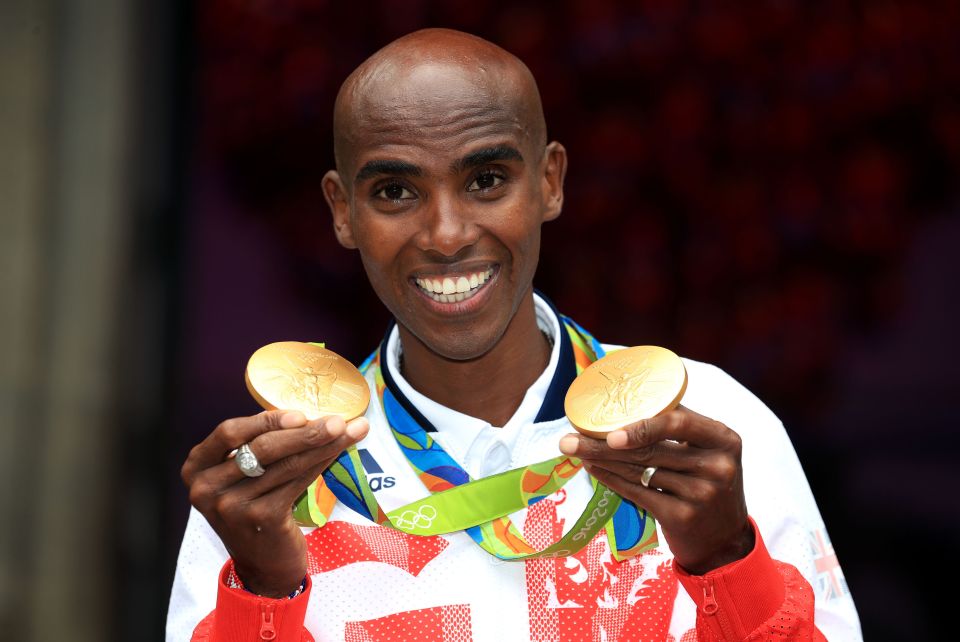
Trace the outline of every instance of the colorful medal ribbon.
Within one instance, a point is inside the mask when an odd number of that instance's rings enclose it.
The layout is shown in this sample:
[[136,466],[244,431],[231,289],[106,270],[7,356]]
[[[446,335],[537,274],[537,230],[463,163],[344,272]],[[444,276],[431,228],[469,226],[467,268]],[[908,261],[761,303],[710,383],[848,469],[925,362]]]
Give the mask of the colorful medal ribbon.
[[[373,369],[378,395],[393,434],[403,453],[430,495],[385,514],[369,487],[357,449],[352,447],[311,484],[294,506],[294,516],[302,525],[321,526],[327,522],[336,500],[376,523],[412,534],[435,535],[464,531],[485,551],[503,560],[521,560],[542,557],[566,557],[583,548],[605,525],[613,556],[619,560],[633,557],[658,545],[655,523],[652,517],[592,478],[594,493],[577,522],[558,542],[538,551],[526,542],[508,515],[529,506],[563,487],[583,467],[579,459],[563,456],[477,480],[471,480],[467,472],[444,450],[403,406],[385,383],[380,366],[381,353],[379,348],[361,366],[362,373]],[[594,361],[606,355],[604,349],[594,337],[569,318],[561,315],[561,319],[571,341],[578,375]]]

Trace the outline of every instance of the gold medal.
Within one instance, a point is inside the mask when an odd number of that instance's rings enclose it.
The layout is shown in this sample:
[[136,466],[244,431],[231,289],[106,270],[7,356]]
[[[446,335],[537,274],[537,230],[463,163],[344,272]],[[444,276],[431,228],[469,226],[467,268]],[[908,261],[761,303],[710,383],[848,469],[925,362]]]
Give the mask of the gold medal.
[[607,433],[644,419],[650,418],[677,407],[686,389],[687,377],[682,360],[670,350],[655,346],[638,346],[612,352],[590,365],[573,381],[565,396],[565,413],[576,429],[584,435],[604,440]]
[[250,358],[245,373],[246,388],[264,409],[300,410],[309,420],[327,416],[337,415],[348,421],[364,414],[369,403],[370,393],[366,380],[356,367],[339,355],[318,345],[291,341],[272,343],[257,350]]

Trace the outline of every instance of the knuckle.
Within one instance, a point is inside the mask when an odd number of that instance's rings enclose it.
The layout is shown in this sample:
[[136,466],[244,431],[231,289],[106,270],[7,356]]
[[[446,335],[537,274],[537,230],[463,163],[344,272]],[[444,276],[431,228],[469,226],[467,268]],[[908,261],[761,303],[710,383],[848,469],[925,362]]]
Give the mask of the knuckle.
[[580,438],[580,442],[578,446],[578,454],[582,454],[588,456],[597,456],[602,450],[601,444],[604,443],[597,439],[589,437],[584,438]]
[[693,485],[690,492],[691,499],[698,504],[707,504],[712,500],[715,494],[715,490],[711,484],[707,483],[698,483]]
[[195,472],[194,473],[195,466],[192,461],[193,457],[193,450],[191,454],[181,467],[180,474],[181,479],[185,486],[190,488]]
[[185,466],[193,460],[197,459],[201,455],[202,449],[202,444],[195,444],[191,449],[188,455],[184,465]]
[[296,455],[291,455],[279,459],[270,464],[270,471],[278,479],[288,479],[293,472],[295,471],[296,467],[295,463]]
[[189,500],[191,504],[199,510],[203,511],[209,506],[211,498],[213,494],[211,486],[207,483],[201,480],[197,480],[189,486]]
[[729,458],[724,457],[715,462],[713,466],[715,472],[719,479],[726,481],[733,479],[737,473],[738,467],[734,461]]
[[651,430],[650,420],[643,420],[635,425],[633,429],[634,437],[634,443],[639,444],[647,444],[650,438]]
[[263,431],[267,432],[284,430],[285,428],[281,420],[288,414],[288,410],[278,410],[273,410],[265,411],[258,416],[261,421]]
[[242,429],[242,424],[240,420],[236,418],[232,418],[224,421],[219,424],[216,429],[220,434],[225,443],[239,445],[241,437],[240,436],[240,432]]
[[675,517],[677,522],[681,528],[686,529],[696,526],[697,516],[697,511],[691,506],[687,504],[683,504],[677,508]]
[[273,411],[267,411],[259,415],[262,426],[268,431],[277,430],[281,428],[280,421],[281,416],[285,413],[275,410]]
[[214,501],[213,506],[215,513],[224,519],[230,521],[234,521],[241,517],[243,505],[233,494],[229,493],[222,494]]
[[198,486],[202,488],[206,486],[202,479],[205,473],[203,444],[198,444],[192,448],[186,459],[180,469],[180,476],[183,483],[187,488],[189,492],[193,492],[193,487]]
[[299,454],[293,454],[279,460],[272,464],[272,468],[279,469],[279,474],[285,479],[294,477],[303,472],[304,464],[304,457]]
[[314,446],[322,444],[326,440],[327,436],[326,432],[322,424],[318,425],[310,425],[301,432],[304,442],[309,446]]
[[269,433],[261,435],[250,441],[249,446],[251,450],[257,458],[260,463],[264,465],[270,464],[278,458],[278,452],[279,448],[274,435]]
[[673,410],[668,416],[668,426],[672,432],[682,429],[687,424],[687,414],[679,410]]
[[711,470],[710,462],[706,457],[702,456],[695,456],[692,461],[693,471],[698,474],[702,474],[710,470]]
[[742,454],[742,437],[735,431],[721,424],[721,426],[727,430],[730,443],[729,449],[738,457]]

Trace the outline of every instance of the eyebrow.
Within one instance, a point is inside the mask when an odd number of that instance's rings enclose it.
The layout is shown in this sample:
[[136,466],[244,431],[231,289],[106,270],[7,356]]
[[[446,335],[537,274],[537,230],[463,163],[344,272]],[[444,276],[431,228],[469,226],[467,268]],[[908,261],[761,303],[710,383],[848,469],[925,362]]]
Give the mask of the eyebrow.
[[[513,160],[523,162],[522,154],[514,147],[507,145],[498,145],[475,151],[456,161],[452,165],[452,169],[457,172],[499,161]],[[421,168],[408,162],[395,160],[371,160],[364,164],[356,174],[355,183],[381,175],[422,176]]]
[[380,175],[421,176],[423,171],[417,166],[403,161],[389,160],[371,160],[363,165],[357,173],[355,178],[355,182],[359,182]]
[[452,169],[457,172],[495,162],[500,161],[513,160],[523,162],[523,158],[518,149],[508,145],[498,145],[492,147],[481,149],[471,153],[453,163]]

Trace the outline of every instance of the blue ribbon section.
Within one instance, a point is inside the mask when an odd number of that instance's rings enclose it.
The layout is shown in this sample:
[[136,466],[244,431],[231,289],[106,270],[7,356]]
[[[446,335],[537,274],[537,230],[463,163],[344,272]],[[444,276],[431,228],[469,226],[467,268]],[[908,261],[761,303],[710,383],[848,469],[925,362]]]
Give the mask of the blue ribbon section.
[[388,422],[396,436],[401,435],[410,439],[422,447],[419,449],[410,448],[397,439],[397,443],[416,470],[428,473],[444,480],[455,486],[463,484],[471,480],[465,470],[436,443],[396,399],[390,389],[386,388],[383,394],[383,406]]
[[627,551],[637,545],[644,531],[647,514],[645,510],[641,511],[630,500],[622,499],[622,503],[613,516],[613,525],[616,547],[620,551]]
[[[637,545],[642,536],[647,515],[646,511],[639,509],[630,501],[623,499],[612,519],[615,543],[618,550],[626,551]],[[602,345],[588,332],[572,319],[564,315],[559,315],[563,323],[571,326],[587,344],[594,353],[596,361],[602,358],[607,354]]]
[[[339,501],[352,510],[375,522],[375,516],[371,515],[362,496],[356,494],[335,477],[332,471],[333,465],[323,473],[324,481]],[[363,492],[357,473],[348,453],[344,452],[336,461],[350,476],[356,488]]]

